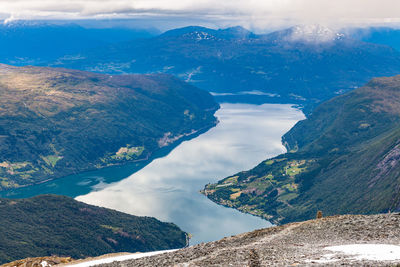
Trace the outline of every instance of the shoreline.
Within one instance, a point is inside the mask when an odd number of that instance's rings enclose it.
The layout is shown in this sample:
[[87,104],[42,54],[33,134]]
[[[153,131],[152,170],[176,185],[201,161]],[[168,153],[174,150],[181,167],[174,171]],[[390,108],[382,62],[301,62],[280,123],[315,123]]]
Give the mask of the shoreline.
[[[68,177],[78,175],[82,175],[102,170],[117,168],[132,165],[139,164],[138,169],[134,172],[132,174],[138,171],[146,166],[156,159],[162,157],[169,154],[172,150],[178,146],[183,142],[191,140],[217,126],[219,122],[217,117],[213,122],[207,125],[196,130],[192,131],[188,133],[181,134],[179,138],[165,146],[160,147],[147,154],[145,158],[135,160],[118,164],[118,163],[98,168],[90,168],[65,175],[55,178],[50,178],[36,183],[24,185],[20,186],[16,188],[12,188],[4,190],[0,190],[0,198],[11,198],[13,199],[18,198],[18,191],[21,190],[37,186],[44,185],[47,183],[57,180],[64,179],[68,179]],[[122,178],[118,180],[125,179]],[[218,109],[214,110],[217,111]]]
[[203,189],[198,192],[201,194],[209,200],[218,205],[224,207],[233,209],[238,211],[244,214],[246,214],[254,216],[260,218],[269,222],[272,224],[271,227],[273,226],[277,226],[280,224],[276,224],[275,220],[273,220],[273,216],[270,217],[270,218],[260,215],[249,212],[247,212],[243,210],[241,210],[232,206],[222,204],[221,202],[217,202],[210,198],[208,196],[205,192],[205,189]]
[[[199,193],[203,195],[209,200],[218,205],[224,207],[234,209],[244,214],[246,214],[254,216],[260,218],[269,222],[274,226],[280,225],[274,217],[274,216],[266,214],[264,215],[256,214],[251,212],[251,209],[250,211],[246,211],[233,206],[231,206],[221,203],[223,202],[218,202],[210,198],[207,193],[206,186],[213,183],[209,183],[205,185],[204,185],[203,189],[199,190]],[[307,115],[304,111],[304,106],[300,104],[291,104],[293,108],[298,110],[302,112],[307,119]],[[283,143],[283,138],[287,132],[281,136],[281,143],[286,150],[286,152],[272,156],[267,159],[271,159],[287,153],[288,153],[288,150],[284,142]],[[220,179],[216,182],[213,184],[217,184],[220,181],[230,176],[225,177]],[[296,124],[295,124],[287,131],[289,132]],[[258,165],[254,165],[256,166],[250,167],[253,168]],[[243,170],[241,171],[245,171],[247,170]],[[274,104],[276,103],[271,103]]]

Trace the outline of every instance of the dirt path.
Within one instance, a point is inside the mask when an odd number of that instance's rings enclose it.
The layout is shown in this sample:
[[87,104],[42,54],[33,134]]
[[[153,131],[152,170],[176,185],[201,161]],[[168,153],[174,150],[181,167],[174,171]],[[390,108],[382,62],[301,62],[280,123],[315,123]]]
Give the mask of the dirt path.
[[400,248],[400,214],[384,214],[370,216],[352,215],[338,216],[319,219],[258,230],[210,243],[202,244],[157,256],[102,265],[106,267],[155,266],[174,266],[178,267],[199,266],[258,266],[256,264],[263,266],[377,266],[395,266],[400,263],[400,255],[393,255],[392,260],[387,261],[363,258],[358,259],[351,255],[340,251],[336,252],[328,251],[325,247],[355,244],[378,244],[395,245],[395,254]]

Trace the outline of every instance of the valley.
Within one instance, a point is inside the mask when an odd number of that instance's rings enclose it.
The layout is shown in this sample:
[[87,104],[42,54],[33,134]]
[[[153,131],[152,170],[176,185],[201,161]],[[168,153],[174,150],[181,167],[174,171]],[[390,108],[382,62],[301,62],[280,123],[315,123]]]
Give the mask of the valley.
[[[166,24],[167,31],[149,27],[125,27],[128,21],[96,18],[95,22],[77,19],[71,22],[14,20],[14,12],[0,27],[0,180],[0,264],[33,256],[32,261],[45,267],[60,262],[118,252],[151,252],[152,257],[130,256],[131,260],[104,265],[109,266],[210,266],[232,264],[236,266],[335,264],[351,265],[398,262],[400,195],[400,67],[399,30],[395,28],[350,26],[330,27],[317,24],[295,24],[265,29],[257,33],[228,22],[218,29],[212,22],[197,26],[187,23],[172,28]],[[353,258],[340,249],[358,249],[364,245],[393,249],[393,260]],[[134,7],[144,14],[155,10]],[[158,255],[158,250],[176,250]],[[337,251],[327,255],[326,250]]]
[[0,197],[21,198],[31,197],[41,194],[51,194],[66,195],[89,204],[105,207],[140,216],[151,216],[163,221],[173,222],[191,235],[190,244],[212,241],[235,234],[270,226],[269,221],[217,205],[200,194],[199,190],[207,183],[216,182],[219,178],[252,166],[268,155],[275,156],[285,151],[280,139],[297,121],[304,118],[302,112],[290,105],[267,104],[263,105],[233,104],[221,104],[221,107],[215,114],[219,122],[217,126],[195,138],[183,142],[162,154],[157,153],[151,163],[133,163],[72,175],[35,185],[0,192]]
[[329,215],[353,213],[370,214],[399,211],[400,202],[399,181],[399,136],[400,76],[373,79],[363,87],[323,103],[305,120],[299,122],[281,139],[289,152],[264,161],[254,168],[228,177],[215,184],[207,185],[203,192],[208,198],[222,205],[235,208],[270,220],[275,223],[282,223],[310,219],[320,210]]
[[263,103],[282,103],[301,104],[306,106],[306,113],[322,101],[361,86],[373,77],[397,75],[400,71],[400,52],[388,46],[360,41],[342,32],[318,25],[300,25],[267,34],[255,34],[242,27],[234,27],[216,30],[208,28],[193,26],[171,30],[155,37],[116,44],[78,54],[82,58],[75,60],[61,60],[49,63],[49,66],[59,66],[105,73],[168,73],[207,91],[226,94],[222,101],[233,102],[240,91],[250,91],[261,92],[257,98],[246,96],[239,99],[256,103],[262,99]]
[[[198,26],[190,26],[168,30],[161,34],[123,29],[97,31],[80,27],[16,23],[0,29],[4,36],[4,45],[12,46],[3,48],[8,51],[7,56],[0,55],[1,62],[17,65],[33,64],[38,66],[61,67],[110,74],[149,73],[164,73],[171,74],[195,86],[208,91],[223,94],[216,97],[219,102],[252,103],[287,103],[303,105],[306,115],[322,101],[360,87],[373,77],[397,75],[400,71],[400,51],[395,49],[398,34],[395,30],[373,29],[331,28],[317,24],[307,25],[298,25],[266,33],[254,33],[240,26],[217,29]],[[32,37],[35,32],[41,33],[40,37],[45,38],[47,32],[52,32],[54,38],[39,40],[43,42],[56,45],[56,49],[42,49]],[[62,35],[71,36],[70,47],[59,43]],[[28,50],[19,46],[24,42],[32,43]],[[82,38],[81,48],[74,42],[74,38]],[[256,94],[241,94],[245,90]],[[49,57],[48,50],[56,53]]]

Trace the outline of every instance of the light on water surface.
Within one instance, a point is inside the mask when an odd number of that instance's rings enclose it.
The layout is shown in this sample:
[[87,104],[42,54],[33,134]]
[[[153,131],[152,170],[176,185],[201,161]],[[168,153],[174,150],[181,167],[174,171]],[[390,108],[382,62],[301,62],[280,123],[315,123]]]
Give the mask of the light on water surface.
[[164,221],[173,222],[186,231],[193,235],[191,244],[216,240],[220,238],[269,226],[269,222],[256,217],[217,205],[199,193],[205,184],[214,182],[240,171],[250,169],[264,159],[277,155],[285,151],[281,143],[281,136],[286,132],[299,120],[304,119],[302,112],[288,105],[269,104],[261,105],[233,104],[222,104],[220,109],[216,114],[220,122],[216,127],[194,139],[182,143],[166,156],[155,160],[139,171],[121,181],[110,184],[100,183],[93,187],[93,192],[77,197],[77,200],[96,205],[114,209],[135,215],[152,216]]

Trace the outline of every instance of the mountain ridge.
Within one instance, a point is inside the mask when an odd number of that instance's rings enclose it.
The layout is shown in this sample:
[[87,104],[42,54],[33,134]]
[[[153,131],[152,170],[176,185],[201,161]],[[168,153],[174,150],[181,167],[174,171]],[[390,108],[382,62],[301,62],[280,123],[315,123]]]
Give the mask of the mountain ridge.
[[169,30],[161,34],[160,37],[179,37],[192,36],[193,33],[208,34],[215,38],[226,39],[228,40],[233,39],[241,39],[258,38],[258,36],[250,31],[240,26],[236,26],[223,29],[217,29],[217,30],[199,26],[188,26],[186,27]]
[[164,74],[142,75],[106,75],[72,70],[43,67],[16,67],[0,64],[1,117],[0,122],[0,188],[5,189],[33,184],[79,172],[148,159],[152,153],[162,147],[167,146],[185,137],[214,126],[217,122],[213,114],[219,107],[208,93],[187,84],[169,75]]
[[83,27],[73,22],[69,23],[53,23],[45,21],[24,21],[19,20],[6,23],[0,23],[0,62],[13,65],[46,65],[45,63],[70,54],[79,54],[80,52],[109,44],[143,38],[148,38],[154,35],[149,31],[139,29],[117,28],[105,28],[99,29]]
[[347,38],[350,39],[344,32],[318,24],[314,24],[306,25],[297,25],[280,31],[276,31],[271,33],[262,35],[263,38],[270,40],[279,41],[279,40],[283,41],[296,43],[297,42],[302,42],[315,45],[327,43],[345,39]]
[[165,223],[150,217],[139,217],[108,209],[86,204],[65,196],[47,195],[42,195],[26,199],[8,199],[0,198],[0,207],[1,211],[0,226],[1,237],[0,242],[0,264],[29,257],[40,257],[52,255],[71,257],[77,259],[92,256],[98,256],[106,253],[125,252],[141,252],[157,250],[181,248],[185,246],[187,241],[186,233],[182,231],[175,225],[171,223]]
[[400,210],[400,167],[397,163],[400,156],[400,108],[400,75],[397,76],[373,79],[363,87],[323,103],[315,109],[307,119],[297,123],[282,139],[288,150],[285,154],[263,161],[253,169],[235,174],[222,180],[215,184],[207,185],[203,193],[217,203],[259,216],[277,223],[289,222],[312,218],[318,209],[328,215],[352,213],[369,214]]
[[[359,87],[373,77],[394,75],[400,72],[400,52],[388,46],[363,42],[341,34],[331,31],[326,35],[336,37],[319,43],[315,37],[310,43],[298,37],[296,41],[288,41],[297,27],[264,35],[256,35],[241,28],[217,30],[200,27],[186,27],[169,31],[156,37],[117,44],[80,54],[76,59],[70,60],[61,58],[49,65],[88,70],[103,73],[147,73],[151,72],[172,74],[203,89],[217,93],[238,93],[244,91],[259,91],[267,94],[256,97],[264,102],[294,103],[314,106],[319,102]],[[221,101],[228,101],[234,97],[227,96],[216,96]],[[311,32],[324,32],[324,28],[317,27]]]
[[[178,250],[174,252],[133,260],[118,261],[99,265],[103,267],[136,266],[236,266],[290,266],[294,265],[307,266],[396,266],[400,261],[399,253],[400,249],[398,245],[400,238],[398,228],[400,224],[400,215],[396,214],[358,215],[347,215],[327,217],[256,230],[251,232],[229,237],[216,241],[202,244]],[[359,248],[359,252],[348,251],[347,246]],[[385,251],[390,253],[383,253],[379,250]]]

